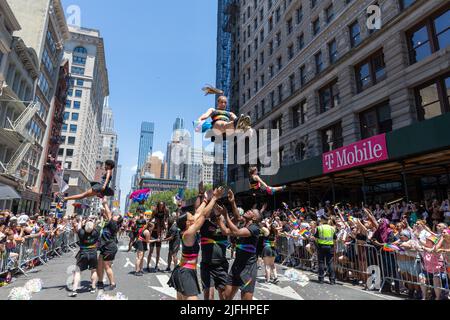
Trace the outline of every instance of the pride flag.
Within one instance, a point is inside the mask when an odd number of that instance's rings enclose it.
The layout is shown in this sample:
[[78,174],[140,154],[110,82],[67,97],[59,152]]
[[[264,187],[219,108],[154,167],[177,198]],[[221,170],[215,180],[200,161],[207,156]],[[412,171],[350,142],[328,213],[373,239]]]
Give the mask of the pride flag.
[[390,244],[384,244],[383,249],[386,252],[393,252],[404,251],[404,250],[397,246],[398,245]]

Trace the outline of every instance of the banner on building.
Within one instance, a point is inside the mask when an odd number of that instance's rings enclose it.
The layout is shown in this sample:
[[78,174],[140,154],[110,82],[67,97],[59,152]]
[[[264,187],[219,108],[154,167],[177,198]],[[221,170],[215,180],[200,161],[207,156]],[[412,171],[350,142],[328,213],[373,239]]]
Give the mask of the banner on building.
[[364,165],[386,160],[388,159],[388,153],[386,141],[386,134],[381,134],[349,145],[323,154],[323,173],[325,174]]

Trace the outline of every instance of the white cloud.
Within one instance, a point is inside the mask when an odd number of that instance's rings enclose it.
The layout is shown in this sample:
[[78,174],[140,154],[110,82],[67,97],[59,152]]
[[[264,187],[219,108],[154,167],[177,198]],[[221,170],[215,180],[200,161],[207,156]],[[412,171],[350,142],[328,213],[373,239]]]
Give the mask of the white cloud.
[[152,156],[157,157],[162,160],[164,159],[164,153],[160,151],[157,151],[153,153]]

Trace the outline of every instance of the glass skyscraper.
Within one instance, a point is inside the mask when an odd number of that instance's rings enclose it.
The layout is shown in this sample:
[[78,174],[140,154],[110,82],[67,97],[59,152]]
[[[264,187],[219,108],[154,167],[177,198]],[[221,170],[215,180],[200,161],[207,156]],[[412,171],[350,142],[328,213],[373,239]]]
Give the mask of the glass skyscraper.
[[147,159],[149,154],[151,155],[153,152],[153,147],[154,127],[154,123],[152,122],[143,122],[141,126],[140,143],[139,149],[138,166],[138,172],[142,167],[145,163]]

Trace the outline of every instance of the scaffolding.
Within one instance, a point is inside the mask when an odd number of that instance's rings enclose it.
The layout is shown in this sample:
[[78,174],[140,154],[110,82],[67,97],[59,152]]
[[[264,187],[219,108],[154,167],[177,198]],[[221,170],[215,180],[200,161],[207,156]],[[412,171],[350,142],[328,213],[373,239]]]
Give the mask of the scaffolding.
[[[238,0],[218,0],[217,39],[217,50],[216,73],[216,87],[224,91],[224,95],[230,100],[231,86],[231,65],[232,37],[232,33],[235,27],[239,11]],[[214,164],[214,175],[213,182],[214,186],[223,185],[227,180],[227,158],[227,142],[224,138],[223,147],[223,164]],[[231,106],[228,105],[227,111],[231,111]]]

